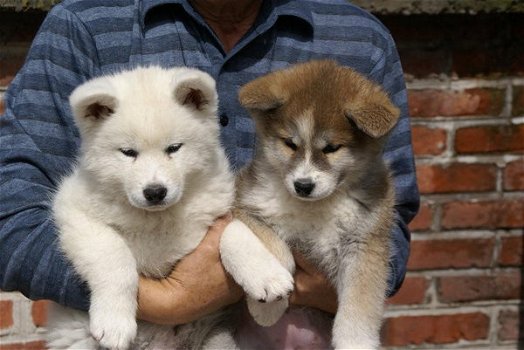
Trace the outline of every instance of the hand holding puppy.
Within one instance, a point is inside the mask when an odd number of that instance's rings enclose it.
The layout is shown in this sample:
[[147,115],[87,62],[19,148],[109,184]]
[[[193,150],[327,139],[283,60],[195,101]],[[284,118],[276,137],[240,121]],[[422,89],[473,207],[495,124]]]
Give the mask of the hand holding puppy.
[[220,309],[224,306],[235,303],[240,300],[243,294],[242,290],[226,273],[220,261],[219,252],[219,241],[225,227],[231,220],[230,215],[218,219],[195,250],[180,261],[166,278],[160,279],[151,279],[140,276],[138,298],[138,318],[152,323],[175,325],[188,323]]
[[294,275],[295,283],[295,288],[289,299],[290,303],[300,306],[306,306],[318,309],[332,314],[336,313],[338,304],[337,299],[337,293],[335,288],[329,281],[325,275],[321,272],[312,264],[304,258],[304,256],[297,252],[293,252],[294,259],[297,267]]

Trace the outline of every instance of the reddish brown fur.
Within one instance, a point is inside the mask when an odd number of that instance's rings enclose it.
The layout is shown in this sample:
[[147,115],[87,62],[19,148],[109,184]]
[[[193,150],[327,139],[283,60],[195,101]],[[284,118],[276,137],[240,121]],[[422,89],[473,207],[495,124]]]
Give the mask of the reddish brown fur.
[[[294,134],[310,113],[312,122],[306,126],[307,141],[322,140],[331,145],[342,145],[347,148],[344,152],[323,152],[321,146],[307,148],[312,154],[311,160],[318,169],[328,169],[348,151],[356,161],[351,170],[341,170],[340,193],[349,196],[357,195],[360,204],[366,208],[367,214],[358,214],[357,225],[353,225],[340,234],[340,245],[336,248],[347,253],[346,259],[351,259],[351,264],[345,266],[345,275],[340,279],[334,273],[331,277],[337,286],[339,305],[333,331],[334,346],[356,348],[363,344],[368,348],[377,346],[387,278],[387,264],[389,256],[389,235],[393,221],[394,191],[388,171],[381,154],[386,135],[392,129],[399,117],[399,112],[382,89],[351,69],[339,66],[333,61],[316,61],[299,65],[261,77],[244,86],[240,92],[240,103],[249,109],[257,124],[258,146],[268,143],[269,154],[281,150],[290,158],[279,162],[270,170],[264,152],[257,152],[253,164],[238,178],[237,216],[246,223],[284,265],[293,258],[285,250],[279,236],[273,235],[271,227],[289,227],[290,220],[302,221],[301,215],[312,215],[300,210],[286,216],[262,216],[258,207],[265,207],[263,202],[250,198],[250,191],[256,187],[264,189],[263,178],[274,178],[281,167],[293,168],[295,160],[300,161],[306,151],[306,147],[289,148],[283,140],[294,136],[299,142],[303,141]],[[285,211],[291,206],[304,209],[310,204],[325,207],[329,201],[338,200],[330,197],[322,201],[305,203],[282,202]],[[347,263],[344,259],[336,261],[328,257],[316,255],[319,266]],[[314,243],[302,249],[311,255],[318,254]],[[310,243],[294,241],[297,249]],[[336,214],[317,219],[329,222]],[[305,232],[301,231],[294,236],[299,236]],[[358,323],[361,328],[352,326]],[[258,176],[265,171],[264,176]]]
[[[283,120],[278,116],[285,115],[289,118],[300,117],[303,111],[311,108],[316,120],[315,130],[320,133],[326,130],[335,131],[331,138],[334,143],[351,143],[351,134],[347,132],[348,126],[347,118],[352,119],[356,126],[367,134],[373,137],[380,137],[387,133],[396,122],[399,115],[399,109],[391,103],[386,93],[380,88],[353,70],[338,65],[332,61],[323,60],[295,66],[291,69],[272,73],[245,85],[240,91],[239,97],[241,104],[247,108],[255,111],[255,117],[263,114],[266,120],[272,123],[287,122],[293,122],[293,120]],[[325,96],[333,97],[326,100]]]

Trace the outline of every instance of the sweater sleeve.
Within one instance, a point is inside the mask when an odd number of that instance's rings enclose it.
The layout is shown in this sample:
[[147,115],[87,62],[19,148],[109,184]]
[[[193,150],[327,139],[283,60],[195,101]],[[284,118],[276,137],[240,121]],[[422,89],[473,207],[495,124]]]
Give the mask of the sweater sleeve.
[[400,108],[401,114],[397,124],[390,134],[389,138],[384,151],[384,157],[392,172],[396,194],[396,222],[392,234],[392,250],[390,260],[390,271],[388,296],[394,295],[401,286],[405,276],[410,245],[410,233],[407,225],[413,218],[419,209],[419,194],[416,179],[416,173],[411,138],[411,129],[408,108],[407,94],[400,60],[393,39],[388,34],[388,45],[380,59],[375,65],[370,74],[371,78],[380,83],[389,95],[395,105]]
[[86,285],[77,278],[72,266],[59,251],[54,224],[51,215],[51,197],[61,177],[69,171],[79,145],[79,136],[72,119],[67,97],[76,86],[99,72],[96,50],[92,37],[86,28],[76,16],[61,5],[57,5],[50,12],[43,23],[30,49],[25,63],[11,84],[5,96],[6,111],[0,118],[0,288],[5,291],[19,291],[31,299],[50,299],[64,305],[85,310],[89,304],[89,293]]

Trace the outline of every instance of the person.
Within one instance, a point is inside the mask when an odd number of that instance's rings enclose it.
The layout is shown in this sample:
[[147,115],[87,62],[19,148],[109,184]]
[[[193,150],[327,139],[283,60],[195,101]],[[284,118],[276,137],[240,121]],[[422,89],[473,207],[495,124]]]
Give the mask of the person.
[[[50,299],[67,306],[87,310],[89,306],[89,289],[79,279],[57,247],[49,200],[61,177],[70,170],[79,146],[79,134],[72,120],[68,97],[72,90],[87,79],[140,65],[189,66],[204,70],[216,79],[220,103],[218,112],[222,140],[233,169],[237,170],[249,162],[253,154],[254,140],[253,123],[237,101],[238,88],[256,77],[291,64],[312,59],[329,58],[351,67],[382,85],[403,114],[390,137],[384,155],[393,172],[396,191],[396,225],[392,233],[393,253],[390,260],[389,295],[393,295],[401,285],[406,271],[410,235],[407,225],[417,212],[419,201],[412,150],[406,92],[401,65],[393,40],[387,29],[373,16],[344,0],[314,1],[279,0],[119,0],[115,1],[65,0],[49,12],[33,42],[24,65],[14,79],[5,95],[5,112],[0,121],[0,288],[5,291],[20,291],[30,299]],[[176,265],[171,275],[162,280],[140,279],[138,318],[158,323],[175,325],[191,321],[241,299],[242,291],[226,274],[220,263],[218,241],[228,219],[222,217],[210,230],[198,248]],[[301,257],[296,256],[299,268],[295,276],[296,286],[290,302],[310,306],[334,313],[336,309],[336,293],[324,277]]]

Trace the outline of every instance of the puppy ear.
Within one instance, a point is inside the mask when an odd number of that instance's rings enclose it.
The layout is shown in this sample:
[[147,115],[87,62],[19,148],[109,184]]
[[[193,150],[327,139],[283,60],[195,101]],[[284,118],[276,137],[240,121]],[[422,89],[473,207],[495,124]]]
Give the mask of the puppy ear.
[[357,109],[348,109],[346,112],[346,117],[352,121],[361,131],[374,138],[379,138],[387,134],[395,125],[398,120],[400,113],[399,109],[390,102],[388,100],[386,104],[379,104],[373,103]]
[[182,72],[176,73],[172,81],[172,87],[175,100],[182,105],[199,111],[215,113],[217,108],[218,100],[218,96],[216,90],[216,84],[214,79],[207,73],[194,69],[186,69]]
[[77,87],[70,96],[69,100],[75,120],[81,131],[85,131],[99,124],[103,120],[112,115],[117,107],[117,100],[114,94],[114,89],[106,78],[98,78],[87,82]]
[[279,81],[280,81],[278,73],[272,73],[272,74],[258,78],[244,85],[239,91],[239,101],[242,106],[250,111],[259,112],[267,112],[281,107],[285,102],[285,95],[280,87]]

